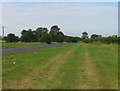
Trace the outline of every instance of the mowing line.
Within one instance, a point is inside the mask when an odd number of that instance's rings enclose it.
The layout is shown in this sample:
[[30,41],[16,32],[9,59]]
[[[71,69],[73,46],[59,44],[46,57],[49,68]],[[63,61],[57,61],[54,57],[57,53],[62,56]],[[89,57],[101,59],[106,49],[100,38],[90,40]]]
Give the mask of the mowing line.
[[101,86],[101,83],[99,79],[103,79],[100,77],[102,77],[100,73],[99,75],[98,69],[97,71],[96,67],[97,69],[95,61],[92,61],[95,59],[92,59],[92,58],[89,51],[87,47],[91,45],[85,45],[85,47],[84,60],[80,68],[79,75],[79,86],[76,88],[83,89],[97,89],[101,88],[102,84]]
[[72,55],[69,56],[64,63],[65,64],[63,64],[59,67],[58,71],[53,79],[52,78],[48,85],[49,88],[52,89],[74,89],[75,86],[77,81],[78,81],[77,78],[79,67],[82,60],[82,51],[80,47],[82,46],[79,44],[77,44],[72,51]]
[[96,62],[97,68],[98,71],[101,77],[100,80],[99,78],[101,84],[101,88],[105,89],[109,88],[107,89],[114,89],[118,88],[118,65],[117,61],[118,63],[117,58],[117,46],[114,46],[114,51],[113,49],[112,51],[113,47],[110,45],[103,45],[103,47],[101,46],[93,46],[95,47],[91,46],[89,49],[90,51],[92,56],[90,56],[94,59],[97,59],[93,61]]
[[[61,65],[65,62],[69,55],[70,57],[72,55],[72,51],[69,51],[62,53],[53,58],[54,57],[50,58],[51,62],[45,66],[41,71],[40,69],[37,75],[39,75],[38,79],[41,81],[34,87],[37,88],[41,88],[39,87],[44,88],[48,88],[47,85],[48,83],[49,85],[49,81],[54,78],[54,77],[60,66]],[[42,84],[42,86],[39,85]]]
[[9,88],[24,88],[22,89],[26,88],[24,89],[28,88],[26,89],[35,88],[41,89],[44,88],[48,88],[47,85],[48,84],[50,80],[54,78],[54,76],[58,70],[60,65],[62,65],[67,58],[72,55],[72,51],[74,48],[74,46],[70,47],[72,49],[68,50],[69,49],[62,51],[64,52],[61,52],[54,56],[48,58],[50,59],[47,59],[47,63],[42,65],[38,65],[30,70],[31,74],[30,72],[29,76],[27,75],[21,78],[19,82],[19,83],[15,81],[10,82],[13,84],[10,84],[6,87]]
[[[111,75],[110,75],[106,74],[109,73],[109,72],[105,72],[106,68],[107,70],[107,64],[109,67],[110,66],[112,62],[109,61],[108,62],[111,62],[109,63],[110,65],[108,65],[107,60],[109,59],[106,59],[106,55],[105,57],[104,52],[106,52],[104,48],[103,49],[99,49],[102,47],[98,45],[96,46],[97,45],[92,45],[86,44],[88,45],[84,45],[85,52],[84,57],[84,61],[81,66],[80,68],[79,75],[79,84],[77,88],[82,89],[105,89],[110,88],[108,89],[114,88],[114,85],[116,86],[116,84],[111,85],[113,84],[111,84],[114,80],[112,82],[112,79],[109,79],[109,80],[105,77],[108,75],[110,78],[113,74],[114,76],[114,73],[112,73],[112,68],[108,70],[110,71],[111,69]],[[114,64],[111,66],[114,67]],[[100,52],[102,52],[102,56],[101,54]],[[106,75],[104,75],[104,71],[105,73]],[[109,53],[106,54],[109,55]],[[107,51],[109,51],[108,49]],[[107,57],[109,57],[108,55]],[[110,52],[111,54],[111,51]],[[116,71],[117,73],[117,70]]]

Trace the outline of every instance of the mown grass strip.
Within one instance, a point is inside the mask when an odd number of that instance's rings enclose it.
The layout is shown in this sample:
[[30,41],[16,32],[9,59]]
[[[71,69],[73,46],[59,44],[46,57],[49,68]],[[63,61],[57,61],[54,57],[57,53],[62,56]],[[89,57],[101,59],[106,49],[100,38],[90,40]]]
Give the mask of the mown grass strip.
[[117,47],[118,49],[117,45],[99,45],[101,46],[97,45],[88,45],[88,50],[91,54],[92,59],[95,59],[92,61],[96,62],[97,69],[100,75],[104,77],[103,78],[102,80],[101,78],[102,88],[110,88],[115,89],[113,88],[118,88],[118,56]]
[[84,47],[84,60],[81,65],[79,73],[79,84],[77,88],[80,89],[80,88],[83,89],[98,89],[102,88],[101,82],[99,80],[104,78],[99,73],[98,71],[100,70],[97,70],[97,67],[96,62],[92,57],[91,53],[89,51],[89,46],[90,46],[92,45],[84,44],[83,49]]
[[77,47],[74,48],[71,56],[69,56],[69,57],[63,65],[61,65],[59,69],[54,78],[50,81],[49,80],[48,87],[49,88],[55,88],[60,89],[58,88],[64,89],[68,89],[75,88],[76,84],[77,86],[78,75],[78,71],[81,63],[83,59],[82,55],[83,57],[83,51],[80,45],[78,43]]
[[[12,54],[8,55],[4,55],[3,58],[3,87],[6,87],[7,89],[8,84],[10,88],[11,84],[11,83],[13,80],[17,82],[21,80],[21,78],[25,76],[30,74],[30,70],[33,69],[35,69],[33,68],[41,65],[46,65],[50,61],[52,60],[48,60],[52,57],[58,55],[58,54],[71,49],[73,46],[74,48],[74,44],[66,44],[66,45],[58,47],[51,48],[47,49],[44,49],[36,51],[28,51]],[[17,62],[16,63],[14,66],[13,61]]]
[[[118,82],[117,84],[118,78],[118,59],[117,61],[118,56],[117,49],[117,45],[94,44],[84,44],[80,43],[82,44],[66,44],[63,46],[56,47],[47,49],[43,49],[35,51],[27,51],[13,54],[5,55],[3,57],[3,88],[14,88],[19,89],[20,87],[30,89],[33,88],[41,89],[39,88],[54,89],[73,89],[77,88],[79,89],[83,88],[83,89],[87,88],[88,89],[93,88],[91,89],[98,88],[102,89],[111,88],[117,88],[118,86]],[[17,62],[14,66],[13,61]]]

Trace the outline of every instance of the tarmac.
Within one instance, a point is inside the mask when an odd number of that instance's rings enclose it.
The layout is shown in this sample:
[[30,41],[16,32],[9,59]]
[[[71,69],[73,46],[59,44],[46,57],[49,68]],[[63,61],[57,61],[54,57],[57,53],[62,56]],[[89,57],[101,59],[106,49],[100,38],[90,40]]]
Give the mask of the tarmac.
[[28,50],[37,50],[42,49],[49,48],[57,46],[60,46],[64,44],[48,44],[46,45],[39,45],[35,46],[25,47],[14,48],[0,49],[0,56],[2,53],[2,55],[14,53],[20,52]]

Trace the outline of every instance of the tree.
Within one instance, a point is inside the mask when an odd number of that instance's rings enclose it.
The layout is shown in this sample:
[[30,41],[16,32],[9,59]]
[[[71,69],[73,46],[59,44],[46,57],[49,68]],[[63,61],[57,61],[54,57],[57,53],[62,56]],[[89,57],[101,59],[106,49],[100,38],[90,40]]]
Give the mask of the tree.
[[65,36],[64,41],[70,43],[72,42],[75,43],[79,41],[80,41],[82,40],[78,37],[69,36]]
[[40,28],[37,28],[35,33],[36,37],[39,42],[44,42],[44,36],[48,33],[48,29],[46,28],[38,27]]
[[112,37],[117,37],[117,35],[112,35]]
[[68,36],[65,35],[64,41],[67,42],[69,42],[69,40]]
[[57,34],[60,30],[60,29],[57,25],[53,25],[55,26],[52,26],[50,30],[50,34],[54,35],[58,35]]
[[52,37],[52,41],[55,42],[59,41],[56,39],[58,39],[57,36],[58,32],[60,32],[60,29],[57,25],[53,25],[55,26],[52,26],[49,33],[50,33]]
[[20,33],[22,34],[21,39],[22,42],[35,42],[36,41],[36,37],[34,31],[33,33],[32,29],[27,29],[29,30],[24,30]]
[[74,37],[72,41],[73,42],[75,43],[79,41],[78,40],[77,37]]
[[99,38],[102,38],[102,35],[98,35]]
[[60,30],[57,34],[57,42],[58,42],[62,43],[64,40],[64,35]]
[[41,40],[43,28],[42,27],[38,27],[40,28],[37,28],[35,34],[37,38],[37,39],[40,43]]
[[82,38],[85,39],[89,38],[88,37],[88,33],[87,32],[83,32],[82,34]]
[[47,44],[51,44],[52,40],[52,38],[50,34],[46,33],[44,36],[45,41]]
[[21,34],[23,35],[24,34],[28,31],[26,30],[22,30]]
[[8,37],[5,37],[6,42],[18,42],[19,40],[18,36],[13,35],[15,34],[10,33],[6,36]]
[[118,44],[120,44],[120,35],[118,38]]
[[92,34],[91,37],[92,38],[96,38],[100,36],[96,34]]
[[41,38],[41,42],[46,42],[46,36],[48,35],[49,37],[48,33],[48,29],[46,28],[42,28],[41,36],[40,40]]

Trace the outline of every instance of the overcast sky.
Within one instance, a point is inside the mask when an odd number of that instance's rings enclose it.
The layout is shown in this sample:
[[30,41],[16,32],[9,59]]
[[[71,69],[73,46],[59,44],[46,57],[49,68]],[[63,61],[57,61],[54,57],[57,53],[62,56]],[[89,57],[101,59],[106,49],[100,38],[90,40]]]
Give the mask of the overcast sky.
[[37,2],[4,2],[3,5],[2,9],[3,11],[2,16],[3,24],[6,28],[5,29],[5,35],[9,33],[14,33],[19,36],[20,36],[20,32],[24,29],[28,29],[30,28],[34,30],[39,27],[47,27],[50,31],[50,27],[54,25],[58,25],[61,29],[62,32],[67,35],[78,36],[82,37],[81,36],[81,33],[84,31],[88,32],[89,36],[90,35],[94,33],[100,34],[104,36],[115,35],[113,34],[118,34],[118,3],[116,2],[75,2],[77,3],[70,2],[64,3],[66,2],[59,3],[49,2],[51,3],[45,2],[47,3]]
[[0,0],[3,2],[119,2],[119,0]]

